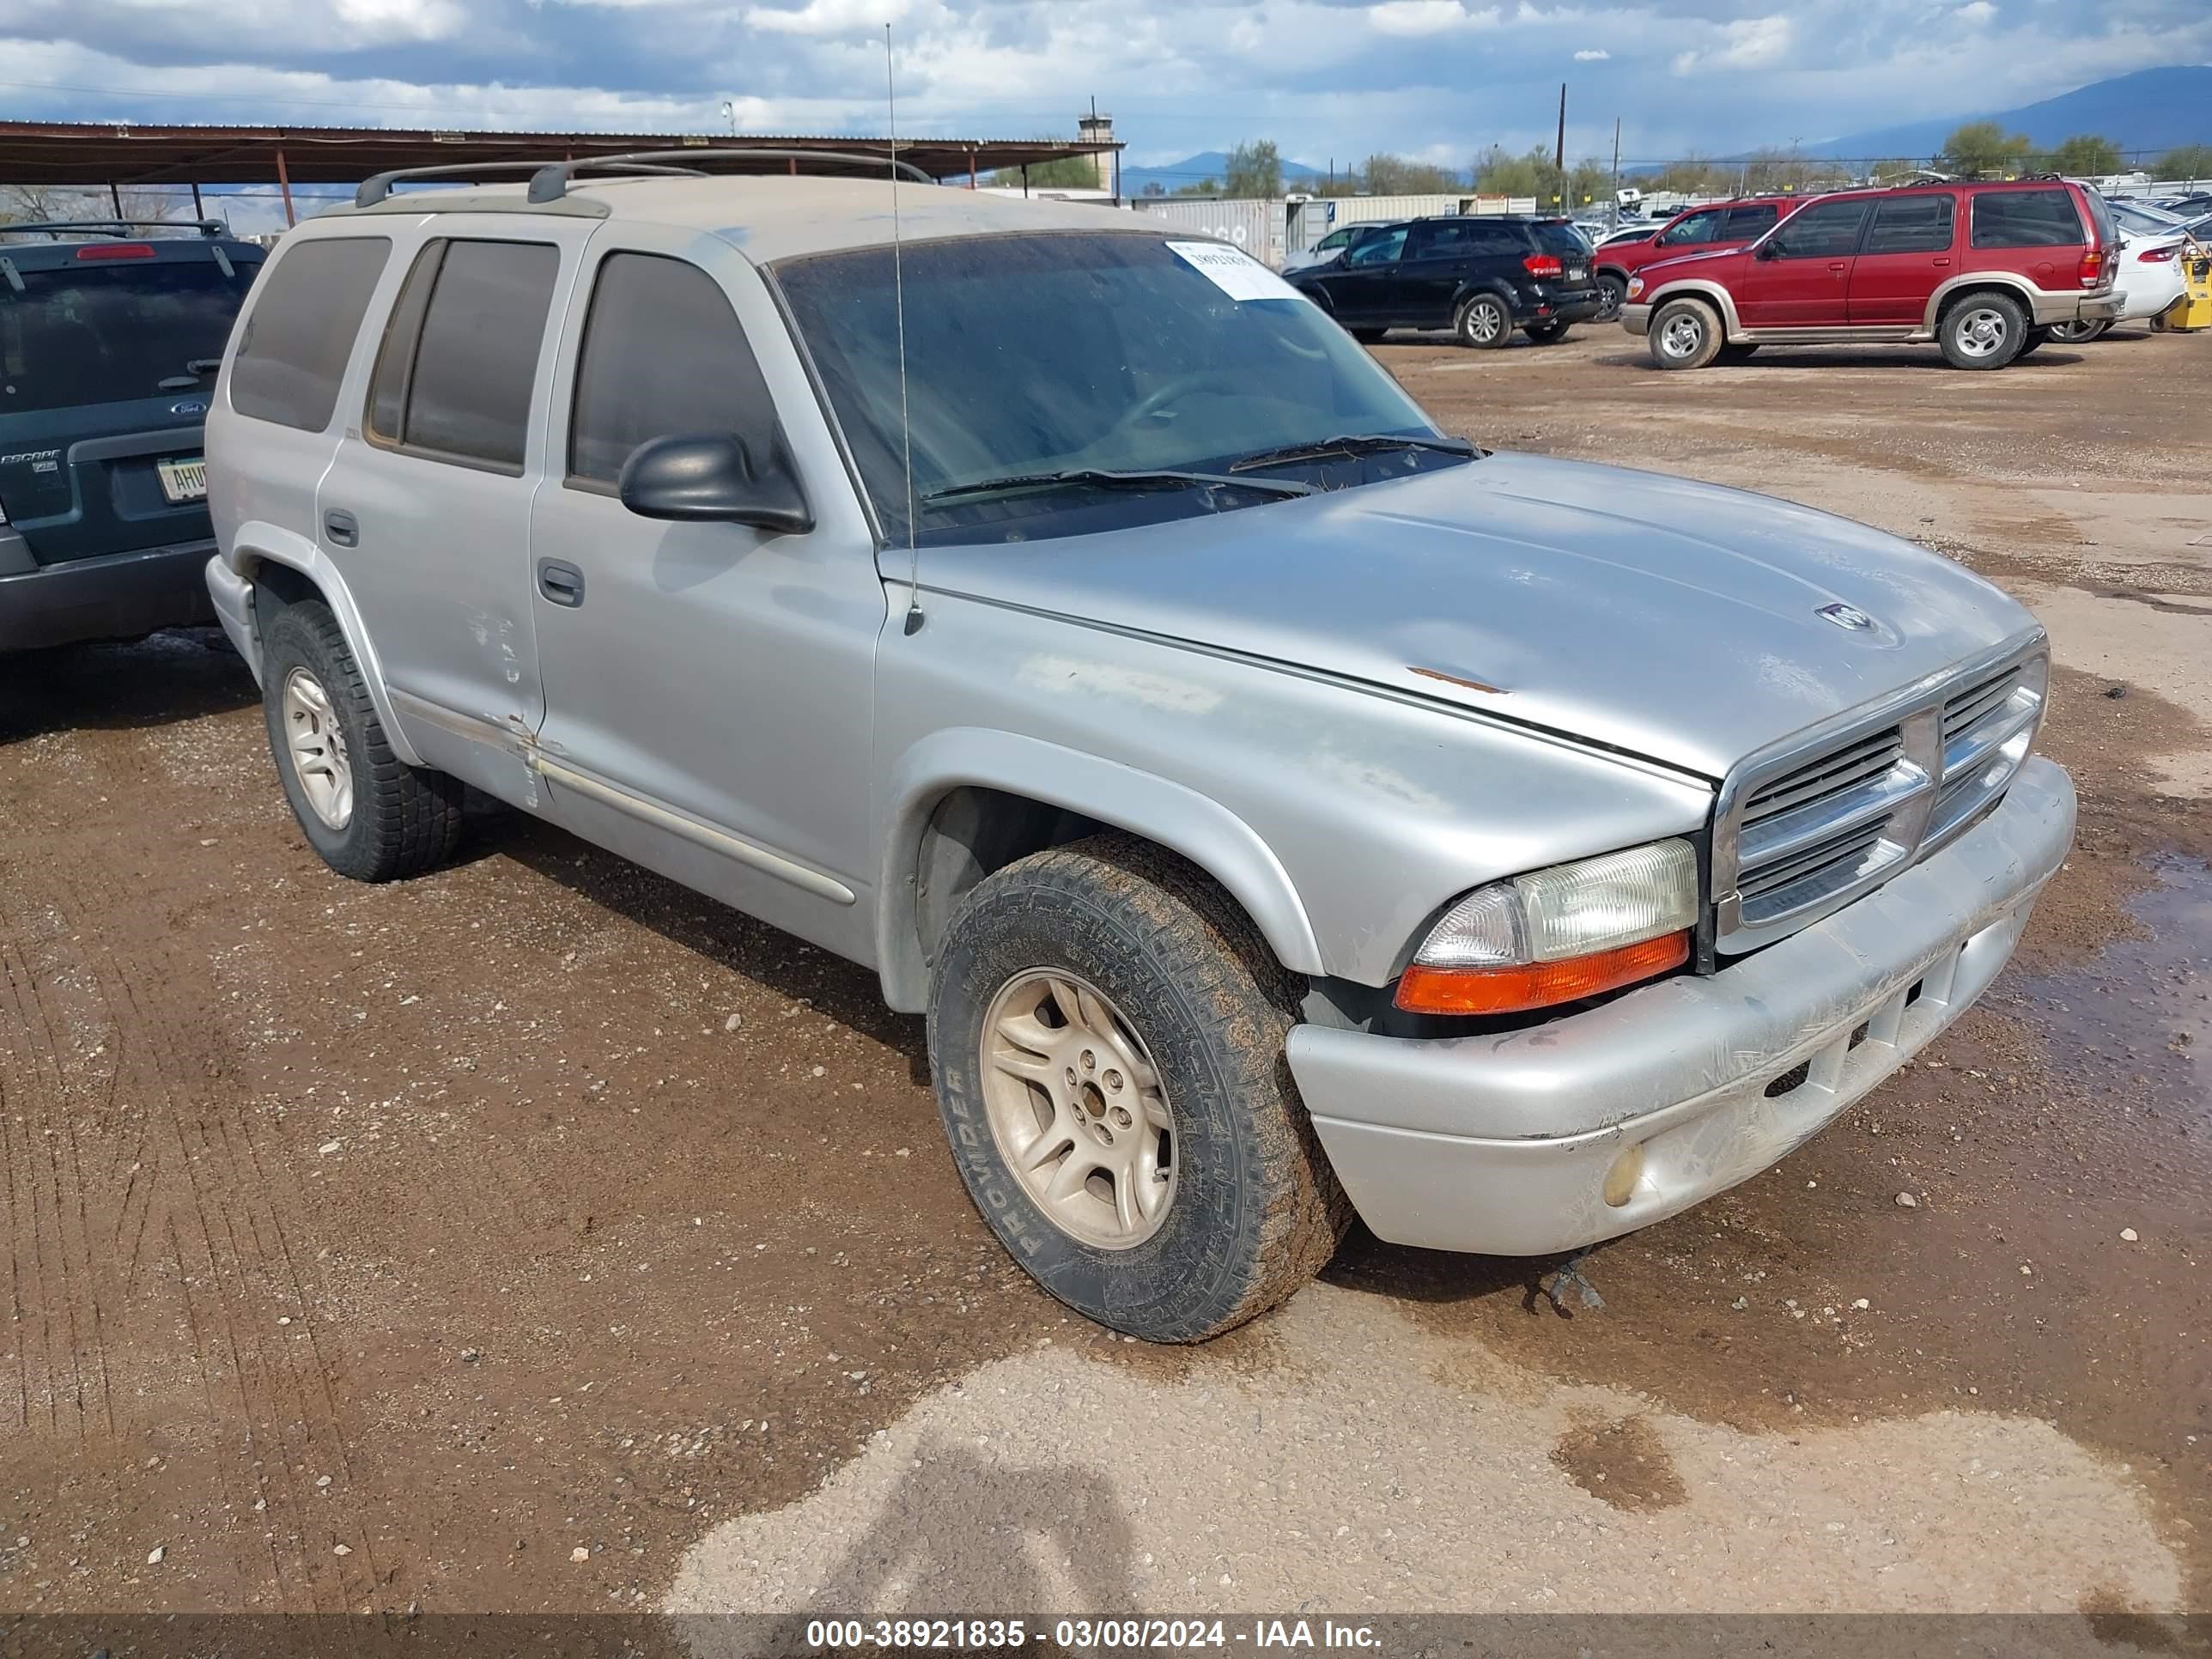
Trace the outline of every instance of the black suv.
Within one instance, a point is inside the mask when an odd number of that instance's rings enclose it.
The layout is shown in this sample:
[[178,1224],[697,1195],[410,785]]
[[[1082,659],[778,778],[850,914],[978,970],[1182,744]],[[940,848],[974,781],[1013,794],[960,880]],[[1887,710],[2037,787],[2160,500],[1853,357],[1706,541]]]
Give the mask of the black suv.
[[1391,328],[1451,329],[1468,345],[1492,349],[1505,344],[1516,327],[1538,343],[1562,338],[1570,325],[1598,316],[1602,299],[1593,278],[1590,248],[1567,219],[1522,216],[1438,216],[1414,221],[1354,246],[1338,264],[1289,273],[1288,281],[1327,308],[1360,342],[1371,344]]
[[0,652],[90,640],[136,637],[165,626],[213,620],[204,572],[213,550],[201,428],[232,324],[264,258],[260,247],[229,238],[218,222],[96,222],[0,225]]

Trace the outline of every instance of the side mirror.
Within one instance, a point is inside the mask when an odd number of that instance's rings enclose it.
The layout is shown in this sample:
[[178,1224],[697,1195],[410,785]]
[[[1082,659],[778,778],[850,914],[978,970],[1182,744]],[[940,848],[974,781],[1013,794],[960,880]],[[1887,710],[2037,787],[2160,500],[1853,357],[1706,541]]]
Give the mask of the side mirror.
[[757,457],[737,434],[675,434],[649,441],[633,452],[618,476],[618,495],[625,507],[641,517],[674,521],[736,523],[775,533],[804,533],[814,526],[811,510],[780,442],[765,457]]
[[1771,260],[1778,257],[1779,251],[1777,244],[1772,239],[1760,244],[1753,252],[1753,256],[1756,259],[1763,261]]

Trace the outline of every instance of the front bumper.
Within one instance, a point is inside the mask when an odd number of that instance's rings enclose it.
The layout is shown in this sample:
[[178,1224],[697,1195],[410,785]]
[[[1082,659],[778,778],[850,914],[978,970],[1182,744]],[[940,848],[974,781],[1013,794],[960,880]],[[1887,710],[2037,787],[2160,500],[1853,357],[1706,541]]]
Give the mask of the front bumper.
[[212,616],[203,571],[214,544],[210,539],[44,564],[0,577],[0,653],[86,641],[138,637],[165,627],[206,623]]
[[1388,1243],[1518,1256],[1557,1253],[1618,1236],[1677,1212],[1772,1165],[1870,1091],[1972,1004],[2009,957],[2038,893],[2067,854],[2076,812],[2071,779],[2052,762],[2035,757],[2024,767],[1998,808],[1966,836],[1836,914],[1709,977],[1680,976],[1511,1035],[1420,1041],[1300,1024],[1289,1037],[1288,1061],[1326,1152],[1364,1222]]
[[1623,302],[1618,319],[1630,335],[1641,337],[1648,335],[1651,307],[1649,304]]

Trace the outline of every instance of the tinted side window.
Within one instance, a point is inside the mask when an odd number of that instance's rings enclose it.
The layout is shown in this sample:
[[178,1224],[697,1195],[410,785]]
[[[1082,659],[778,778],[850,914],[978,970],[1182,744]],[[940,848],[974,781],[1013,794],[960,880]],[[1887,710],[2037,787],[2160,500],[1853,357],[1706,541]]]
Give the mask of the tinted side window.
[[424,311],[408,388],[401,442],[407,447],[478,462],[518,472],[523,465],[532,386],[559,262],[558,250],[549,244],[455,240],[447,245]]
[[1724,216],[1722,210],[1708,210],[1691,214],[1660,234],[1657,239],[1659,245],[1670,247],[1700,245],[1718,239]]
[[1346,256],[1346,265],[1361,267],[1386,264],[1397,260],[1405,246],[1407,234],[1407,227],[1400,227],[1364,241]]
[[1332,232],[1313,245],[1313,252],[1327,252],[1344,247],[1350,240],[1351,233],[1348,228]]
[[651,439],[674,434],[735,432],[761,457],[775,441],[775,415],[770,394],[732,309],[715,282],[700,268],[673,258],[616,252],[600,264],[586,325],[574,388],[568,463],[570,477],[613,483],[633,450]]
[[317,239],[295,245],[276,259],[247,319],[228,384],[231,405],[241,415],[318,433],[329,426],[340,386],[369,298],[390,255],[392,244],[386,237]]
[[1954,237],[1954,199],[1948,192],[1931,195],[1891,198],[1878,203],[1864,252],[1869,253],[1925,252],[1942,252],[1949,249]]
[[1725,240],[1749,241],[1761,236],[1777,223],[1779,210],[1771,204],[1734,208],[1729,211],[1724,235]]
[[395,303],[386,326],[372,374],[366,428],[371,437],[395,444],[401,441],[405,394],[416,357],[416,348],[423,316],[447,243],[441,239],[430,241],[421,250]]
[[1984,191],[1974,194],[1971,206],[1972,246],[1977,248],[2039,247],[2080,245],[2084,240],[2081,222],[2069,192],[2062,188],[2039,190]]
[[1869,209],[1869,203],[1862,198],[1817,204],[1806,207],[1790,217],[1767,244],[1781,258],[1842,258],[1854,253]]

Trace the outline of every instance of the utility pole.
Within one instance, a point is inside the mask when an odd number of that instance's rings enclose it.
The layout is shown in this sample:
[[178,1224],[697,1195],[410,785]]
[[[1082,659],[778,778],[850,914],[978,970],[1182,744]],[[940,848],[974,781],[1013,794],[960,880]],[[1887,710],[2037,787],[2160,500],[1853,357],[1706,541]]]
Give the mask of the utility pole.
[[1565,195],[1565,177],[1564,168],[1564,134],[1566,107],[1567,85],[1563,82],[1560,94],[1554,161],[1556,187],[1559,193],[1555,199],[1564,206]]
[[1613,150],[1611,184],[1613,193],[1613,204],[1609,216],[1609,222],[1617,224],[1620,216],[1620,161],[1621,124],[1620,118],[1617,116]]

